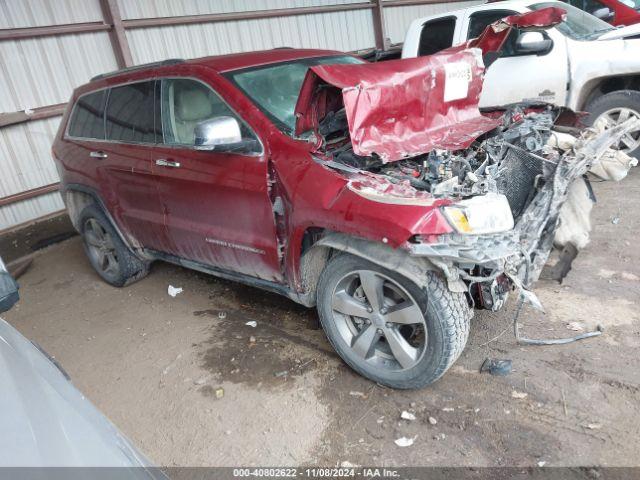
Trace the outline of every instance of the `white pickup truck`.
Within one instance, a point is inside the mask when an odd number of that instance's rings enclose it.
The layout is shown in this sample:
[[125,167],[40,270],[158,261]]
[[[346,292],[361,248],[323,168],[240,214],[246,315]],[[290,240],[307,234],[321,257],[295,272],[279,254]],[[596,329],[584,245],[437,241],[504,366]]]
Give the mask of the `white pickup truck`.
[[[427,55],[477,37],[486,26],[503,17],[553,6],[563,8],[567,13],[566,20],[549,30],[520,32],[514,29],[504,45],[500,55],[487,69],[480,103],[481,107],[498,106],[523,101],[539,100],[588,112],[587,123],[602,122],[604,126],[615,125],[633,116],[640,117],[640,25],[616,28],[593,16],[568,4],[555,1],[544,2],[513,0],[482,4],[455,11],[417,19],[410,26],[402,49],[402,59]],[[617,148],[635,156],[640,156],[640,130],[628,133],[621,141]]]

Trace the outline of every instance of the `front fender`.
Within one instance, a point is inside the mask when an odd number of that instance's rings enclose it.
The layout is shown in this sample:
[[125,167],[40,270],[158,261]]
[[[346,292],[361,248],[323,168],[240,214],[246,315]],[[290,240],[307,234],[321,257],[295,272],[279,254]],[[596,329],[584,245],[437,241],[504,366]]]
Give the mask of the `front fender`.
[[385,268],[399,273],[406,277],[422,288],[427,287],[427,272],[432,271],[440,272],[446,277],[449,289],[456,292],[466,292],[467,288],[459,277],[456,269],[444,262],[434,262],[428,258],[413,256],[406,250],[399,248],[395,249],[383,244],[338,233],[332,233],[322,238],[313,246],[312,250],[318,248],[329,248],[348,253],[360,257]]
[[[584,109],[585,105],[594,89],[602,82],[615,77],[626,77],[640,74],[640,40],[600,40],[589,42],[568,42],[571,76],[571,84],[567,106],[576,111]],[[594,62],[595,58],[603,60]]]

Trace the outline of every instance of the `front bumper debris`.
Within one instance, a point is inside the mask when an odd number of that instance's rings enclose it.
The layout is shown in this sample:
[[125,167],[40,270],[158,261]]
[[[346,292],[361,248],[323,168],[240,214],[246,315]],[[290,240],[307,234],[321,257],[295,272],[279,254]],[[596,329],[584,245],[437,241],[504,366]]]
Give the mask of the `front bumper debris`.
[[[546,179],[533,197],[519,215],[514,228],[507,232],[484,235],[451,234],[440,236],[436,242],[427,243],[418,238],[415,243],[406,245],[411,255],[428,257],[434,264],[441,265],[448,279],[460,278],[468,284],[483,283],[494,286],[497,278],[503,275],[509,278],[515,288],[525,291],[538,279],[553,247],[556,233],[560,224],[561,213],[570,193],[572,184],[584,181],[583,177],[589,170],[604,177],[600,172],[607,170],[607,166],[602,164],[600,160],[620,162],[617,154],[613,154],[609,147],[626,133],[640,126],[640,120],[632,119],[621,125],[601,132],[590,131],[564,146],[564,153],[550,161],[545,159]],[[532,292],[527,292],[528,303],[539,304]],[[625,173],[634,163],[630,161],[624,165]],[[625,176],[619,173],[610,179],[619,180]],[[563,231],[563,238],[572,236]],[[558,148],[556,137],[554,147]],[[556,240],[559,247],[564,245]],[[583,236],[589,232],[579,232]]]

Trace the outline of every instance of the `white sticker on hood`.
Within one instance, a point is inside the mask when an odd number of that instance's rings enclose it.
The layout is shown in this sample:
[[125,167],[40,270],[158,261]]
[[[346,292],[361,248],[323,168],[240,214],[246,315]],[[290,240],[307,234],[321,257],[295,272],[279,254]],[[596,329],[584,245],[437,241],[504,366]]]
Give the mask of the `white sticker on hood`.
[[445,78],[444,101],[448,102],[461,99],[466,98],[468,94],[469,84],[471,82],[472,76],[471,66],[466,62],[452,62],[454,63],[445,64]]

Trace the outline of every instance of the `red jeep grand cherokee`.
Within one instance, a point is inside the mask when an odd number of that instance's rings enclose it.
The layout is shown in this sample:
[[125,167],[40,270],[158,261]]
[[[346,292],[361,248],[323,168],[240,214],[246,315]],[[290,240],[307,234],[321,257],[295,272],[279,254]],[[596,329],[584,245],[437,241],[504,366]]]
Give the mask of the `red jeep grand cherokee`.
[[[569,185],[581,179],[594,157],[585,148],[564,150],[548,145],[559,113],[544,105],[532,110],[517,106],[488,118],[477,110],[483,71],[481,50],[459,48],[428,57],[371,64],[335,51],[281,49],[184,61],[172,60],[102,75],[75,90],[52,149],[62,178],[62,191],[71,219],[83,237],[87,255],[99,275],[112,285],[123,286],[146,275],[152,260],[163,260],[280,293],[302,304],[317,307],[325,333],[344,361],[364,376],[391,387],[414,388],[434,382],[451,366],[465,346],[473,307],[499,310],[512,284],[522,289],[536,280],[551,247],[559,213]],[[495,49],[501,34],[492,31],[485,40]]]

